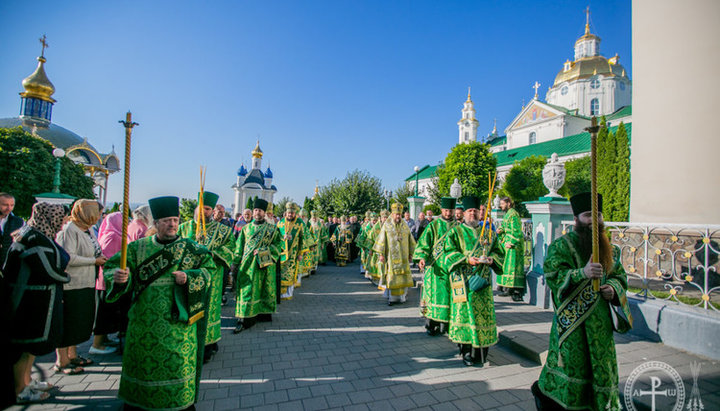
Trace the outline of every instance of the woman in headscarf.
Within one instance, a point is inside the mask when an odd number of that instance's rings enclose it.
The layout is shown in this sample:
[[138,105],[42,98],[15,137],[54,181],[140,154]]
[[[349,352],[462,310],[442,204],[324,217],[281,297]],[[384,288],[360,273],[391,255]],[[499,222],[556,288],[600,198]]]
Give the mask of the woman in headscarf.
[[6,322],[10,341],[10,352],[5,354],[12,357],[16,397],[17,403],[24,403],[44,400],[50,395],[46,392],[54,387],[48,383],[31,379],[31,372],[35,356],[44,355],[51,352],[58,347],[62,336],[63,316],[62,304],[63,294],[63,284],[70,280],[64,271],[70,259],[69,255],[53,240],[60,229],[66,212],[61,204],[35,203],[32,209],[32,215],[26,225],[12,233],[14,241],[10,248],[3,269],[3,302],[8,305],[5,312],[10,312]]
[[[108,334],[120,331],[120,307],[118,303],[110,303],[106,302],[104,296],[105,286],[102,274],[102,268],[100,268],[98,277],[96,281],[95,287],[99,295],[97,313],[95,321],[94,336],[93,343],[89,351],[90,354],[109,354],[115,352],[117,348],[106,345],[112,341],[107,338]],[[103,220],[100,226],[98,234],[98,241],[104,257],[109,258],[121,250],[122,240],[122,212],[114,212],[107,215]]]
[[80,199],[72,207],[70,222],[64,226],[57,236],[57,242],[70,254],[70,260],[66,270],[70,277],[70,282],[64,285],[63,313],[64,317],[63,337],[57,352],[57,360],[52,370],[71,375],[81,373],[85,370],[81,367],[94,363],[91,360],[78,356],[76,345],[89,339],[92,333],[93,324],[95,315],[95,295],[96,267],[103,265],[107,259],[103,255],[99,244],[91,228],[101,216],[102,206],[95,200]]
[[128,241],[131,242],[144,237],[147,236],[147,232],[153,224],[153,220],[151,215],[149,205],[143,205],[136,208],[132,213],[133,219],[128,226]]

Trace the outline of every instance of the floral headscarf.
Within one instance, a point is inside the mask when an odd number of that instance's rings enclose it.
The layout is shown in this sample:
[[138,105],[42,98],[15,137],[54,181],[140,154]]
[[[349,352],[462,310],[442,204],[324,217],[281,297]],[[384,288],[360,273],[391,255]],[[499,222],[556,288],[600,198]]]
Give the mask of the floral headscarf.
[[31,217],[26,224],[41,232],[50,239],[55,239],[57,233],[61,230],[66,211],[64,206],[60,204],[54,204],[43,202],[33,204]]
[[71,219],[80,229],[85,230],[89,229],[92,226],[97,223],[101,213],[101,205],[96,200],[82,199],[77,201],[76,201],[72,209],[71,215]]

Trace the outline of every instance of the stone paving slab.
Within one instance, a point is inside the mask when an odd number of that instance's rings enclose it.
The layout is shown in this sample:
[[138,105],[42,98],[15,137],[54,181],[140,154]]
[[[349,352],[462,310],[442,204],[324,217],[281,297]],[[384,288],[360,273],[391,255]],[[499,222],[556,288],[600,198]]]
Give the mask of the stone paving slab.
[[[202,410],[251,409],[263,410],[308,409],[378,410],[433,409],[534,409],[529,387],[539,376],[541,368],[537,362],[529,360],[502,346],[490,348],[489,365],[483,368],[464,366],[457,355],[457,347],[444,337],[429,337],[424,333],[423,320],[419,315],[419,288],[410,289],[407,303],[391,307],[386,305],[379,291],[360,275],[358,264],[341,268],[330,265],[320,268],[318,273],[304,280],[292,301],[283,302],[271,323],[261,323],[237,335],[231,334],[234,323],[232,304],[223,309],[223,336],[218,354],[204,367],[197,409]],[[49,381],[60,387],[46,403],[11,409],[118,409],[121,404],[116,397],[121,369],[121,357],[111,355],[94,357],[96,364],[86,367],[87,373],[76,376],[60,376],[47,373]],[[674,366],[683,377],[689,394],[692,382],[689,364],[693,361],[701,362],[699,386],[706,409],[720,409],[720,364],[658,344],[618,335],[617,344],[621,386],[636,366],[652,359],[661,359]],[[541,348],[543,339],[547,345],[547,312],[540,312],[532,307],[498,298],[496,306],[499,325],[528,347]],[[44,370],[50,369],[55,356],[38,358],[37,365]],[[79,352],[87,353],[89,342],[79,347]]]

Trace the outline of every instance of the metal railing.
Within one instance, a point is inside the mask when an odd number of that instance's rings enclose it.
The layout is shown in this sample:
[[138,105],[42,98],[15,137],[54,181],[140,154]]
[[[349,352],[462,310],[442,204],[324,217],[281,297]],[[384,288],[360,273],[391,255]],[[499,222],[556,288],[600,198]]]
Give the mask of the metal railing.
[[[528,218],[521,219],[522,224],[522,228],[524,240],[524,262],[525,272],[529,272],[533,266],[532,261],[534,245],[534,239],[533,226],[532,219]],[[502,218],[499,218],[492,221],[496,229],[497,230],[502,224]]]
[[[696,225],[613,222],[606,222],[605,226],[612,243],[621,249],[621,260],[628,276],[629,287],[639,289],[634,295],[650,299],[660,299],[716,311],[720,311],[720,278],[718,261],[720,253],[720,225]],[[574,221],[563,221],[563,234],[573,229]]]

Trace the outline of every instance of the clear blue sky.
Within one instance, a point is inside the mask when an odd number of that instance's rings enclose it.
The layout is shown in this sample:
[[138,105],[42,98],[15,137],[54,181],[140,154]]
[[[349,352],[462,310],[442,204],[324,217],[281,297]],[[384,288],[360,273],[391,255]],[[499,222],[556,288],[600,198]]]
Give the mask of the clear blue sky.
[[[46,72],[56,88],[53,122],[86,137],[100,151],[109,152],[113,143],[123,162],[124,129],[117,123],[129,108],[140,125],[133,134],[131,203],[159,195],[194,196],[199,186],[199,165],[207,165],[206,189],[221,194],[221,202],[229,206],[233,200],[232,185],[241,162],[247,165],[258,135],[265,155],[262,164],[273,169],[279,197],[287,195],[298,201],[312,194],[317,179],[321,185],[355,168],[367,170],[395,190],[417,165],[437,164],[457,142],[457,123],[470,85],[482,136],[490,132],[495,117],[501,132],[533,96],[532,83],[540,81],[542,98],[566,59],[572,59],[574,41],[583,34],[587,1],[311,1],[4,1],[0,2],[0,35],[3,57],[0,66],[0,117],[18,116],[22,79],[34,71],[42,34],[48,35]],[[591,31],[602,38],[601,53],[607,57],[617,54],[631,76],[631,0],[591,2]],[[122,174],[112,175],[108,197],[111,202],[122,198]]]

